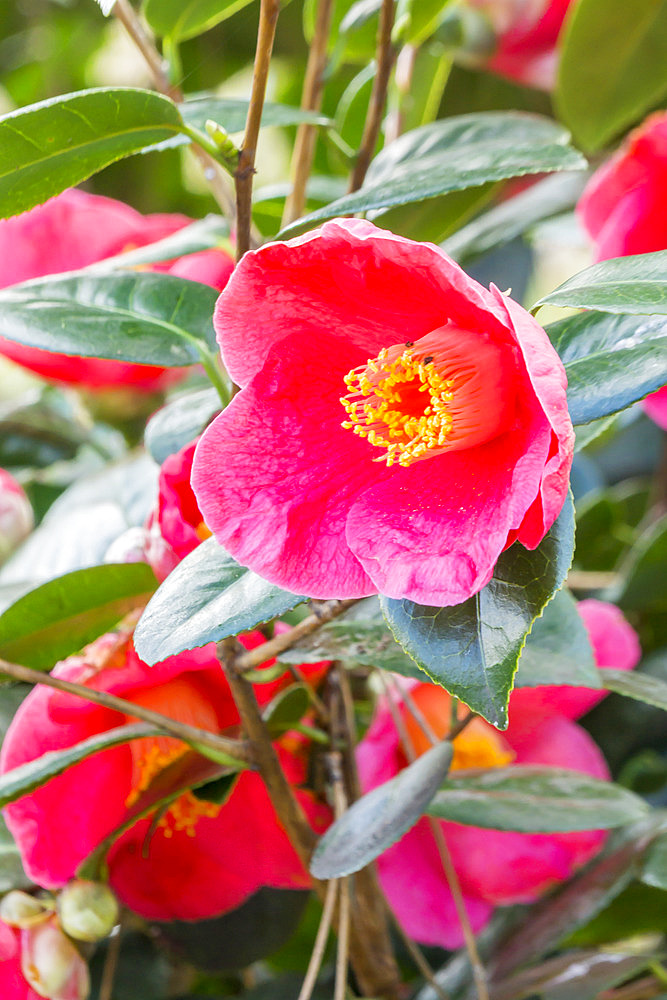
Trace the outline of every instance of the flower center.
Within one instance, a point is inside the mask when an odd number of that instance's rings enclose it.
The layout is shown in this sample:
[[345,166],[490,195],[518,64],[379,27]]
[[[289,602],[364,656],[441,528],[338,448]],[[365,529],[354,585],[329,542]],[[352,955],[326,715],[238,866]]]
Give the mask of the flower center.
[[[454,754],[450,771],[478,768],[483,769],[506,766],[514,760],[514,752],[499,732],[482,718],[476,718],[453,740]],[[411,694],[413,700],[437,737],[444,737],[450,726],[450,695],[443,689],[427,683],[412,689]],[[404,714],[406,728],[415,752],[420,755],[430,748],[431,744],[418,722],[406,708]],[[460,706],[460,716],[466,711],[464,706]]]
[[491,340],[487,335],[470,332],[448,324],[417,340],[382,348],[377,357],[350,371],[344,380],[349,392],[340,400],[349,418],[341,424],[385,452],[375,460],[406,467],[415,462],[444,452],[459,450],[481,444],[507,429],[513,416],[515,375],[514,353],[511,347]]
[[[219,730],[218,718],[210,702],[191,677],[179,676],[160,686],[139,691],[130,697],[134,703],[161,713],[179,721],[215,732]],[[133,768],[131,790],[125,801],[127,807],[134,804],[162,770],[189,751],[188,745],[173,737],[149,737],[130,742]],[[197,823],[201,817],[216,818],[222,806],[198,798],[188,790],[176,799],[160,817],[156,825],[165,837],[171,838],[175,832],[185,831],[188,836],[194,837]],[[138,720],[128,716],[128,721],[133,722]]]

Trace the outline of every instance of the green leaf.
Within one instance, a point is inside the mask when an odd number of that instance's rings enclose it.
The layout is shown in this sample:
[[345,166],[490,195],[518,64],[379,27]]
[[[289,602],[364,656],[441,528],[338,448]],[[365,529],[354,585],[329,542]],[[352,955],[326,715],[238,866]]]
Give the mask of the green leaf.
[[598,689],[602,687],[599,671],[596,666],[588,634],[577,608],[577,603],[567,589],[560,589],[546,606],[542,615],[534,623],[520,657],[518,670],[515,679],[515,687],[533,687],[543,685],[567,685]]
[[12,889],[29,888],[32,884],[23,871],[21,856],[15,842],[6,825],[4,818],[0,815],[0,893],[6,893]]
[[346,876],[362,869],[396,841],[417,822],[445,777],[452,761],[453,749],[449,742],[441,742],[430,749],[389,781],[382,784],[356,801],[327,831],[317,845],[310,866],[311,873],[317,878],[326,879]]
[[663,516],[646,530],[638,539],[622,567],[624,582],[616,601],[625,610],[654,611],[660,612],[667,609],[667,575],[665,571],[667,556],[667,516]]
[[310,707],[310,698],[306,687],[302,684],[294,684],[279,692],[263,710],[262,716],[273,738],[277,738],[281,734],[293,728],[299,723]]
[[157,36],[166,36],[174,40],[180,41],[197,36],[225,20],[249,4],[253,0],[145,0],[142,13]]
[[478,827],[527,833],[551,833],[612,828],[643,818],[650,810],[642,799],[618,785],[569,770],[551,767],[513,765],[505,768],[493,768],[479,774],[451,774],[428,806],[427,813],[438,818]]
[[0,117],[0,217],[6,217],[28,210],[69,187],[78,184],[115,161],[182,133],[184,126],[175,104],[167,98],[150,91],[132,88],[100,88],[60,96],[23,108]]
[[438,26],[450,1],[451,0],[398,0],[392,36],[392,43],[396,45],[401,44],[411,44],[417,48],[431,36]]
[[609,691],[649,704],[667,711],[667,682],[657,677],[644,673],[603,668],[599,671],[603,685]]
[[667,891],[667,833],[657,838],[650,847],[646,855],[643,868],[641,874],[641,879],[644,883]]
[[667,315],[667,249],[651,253],[634,255],[602,261],[583,270],[538,301],[533,308],[533,312],[545,304],[598,310],[611,313]]
[[535,551],[528,551],[517,542],[500,555],[491,582],[477,594],[460,605],[442,608],[419,605],[411,601],[381,598],[383,610],[395,638],[423,670],[436,682],[494,725],[503,729],[507,726],[507,706],[519,657],[533,622],[564,581],[570,566],[574,544],[574,518],[572,501],[568,498],[558,519]]
[[[614,943],[646,934],[667,933],[667,911],[664,893],[661,889],[634,880],[630,885],[614,898],[610,904],[592,920],[566,939],[564,946],[596,945]],[[650,939],[646,939],[646,947],[651,948]]]
[[503,202],[477,218],[448,238],[442,245],[448,254],[459,262],[484,253],[496,247],[501,246],[524,233],[536,223],[573,207],[582,191],[586,180],[586,175],[565,173],[552,176],[537,182],[521,193]]
[[212,537],[188,555],[169,575],[148,605],[135,631],[135,647],[141,658],[151,665],[179,652],[246,631],[293,608],[308,598],[295,595],[268,582],[235,562]]
[[32,281],[0,290],[0,324],[3,336],[29,346],[85,357],[107,358],[143,364],[176,367],[196,363],[217,351],[212,322],[213,309],[218,292],[207,285],[162,273],[144,272],[114,273],[99,275],[82,271]]
[[144,436],[144,443],[154,460],[160,465],[171,455],[175,453],[195,439],[205,428],[213,416],[220,411],[221,401],[216,389],[206,388],[185,393],[172,399],[152,416],[147,424]]
[[424,675],[393,637],[386,623],[377,597],[370,597],[353,606],[348,612],[314,632],[278,656],[279,662],[299,664],[338,659],[344,660],[347,665],[375,666],[422,680]]
[[[249,106],[249,100],[231,98],[197,97],[185,101],[179,108],[183,119],[188,126],[204,131],[206,121],[210,119],[222,126],[229,133],[244,132]],[[269,102],[263,105],[261,124],[263,128],[273,126],[289,126],[304,123],[323,126],[332,126],[332,120],[319,112],[305,110],[297,107]],[[156,0],[157,4],[163,0]]]
[[114,270],[120,268],[130,268],[172,259],[213,248],[229,241],[229,225],[222,217],[211,214],[184,227],[164,238],[151,243],[96,262],[84,268],[87,274]]
[[131,740],[165,734],[162,730],[155,726],[142,723],[134,723],[115,728],[93,736],[65,749],[47,752],[40,757],[4,773],[0,778],[0,807],[19,799],[92,754],[120,745]]
[[152,570],[142,562],[98,566],[69,573],[43,585],[23,596],[0,616],[0,658],[41,670],[50,670],[56,662],[78,651],[113,626],[131,610],[142,604],[154,590],[156,583]]
[[597,150],[655,105],[667,90],[667,82],[664,71],[667,58],[667,2],[660,0],[580,0],[572,9],[560,41],[559,77],[556,92],[556,105],[560,115],[586,149]]
[[545,1000],[595,1000],[603,993],[617,985],[635,977],[650,965],[654,959],[653,955],[618,949],[603,952],[594,949],[587,951],[571,951],[549,958],[539,966],[521,970],[511,977],[497,984],[494,991],[499,997],[510,997],[514,1000],[526,1000],[530,997],[538,996]]
[[579,425],[607,416],[627,407],[664,384],[667,377],[667,320],[663,316],[619,315],[592,311],[570,316],[547,327],[547,332],[565,365],[568,381],[568,406],[573,423]]
[[333,202],[325,208],[309,214],[283,230],[280,236],[292,235],[326,219],[417,202],[440,195],[515,176],[560,170],[583,169],[586,165],[580,154],[567,145],[568,133],[554,123],[538,116],[511,112],[489,112],[446,119],[405,133],[380,152],[372,162],[362,188]]

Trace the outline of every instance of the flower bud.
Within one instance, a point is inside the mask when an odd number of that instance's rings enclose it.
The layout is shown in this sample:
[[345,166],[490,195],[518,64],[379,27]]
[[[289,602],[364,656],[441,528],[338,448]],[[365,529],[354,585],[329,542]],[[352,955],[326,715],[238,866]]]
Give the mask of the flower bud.
[[111,889],[106,884],[83,880],[74,880],[63,889],[58,899],[58,912],[63,930],[77,940],[90,942],[99,940],[109,935],[118,919],[118,903]]
[[0,564],[4,561],[9,555],[32,530],[34,520],[31,506],[23,490],[10,474],[0,468]]
[[0,919],[10,926],[25,929],[45,920],[53,911],[53,906],[50,901],[42,900],[19,890],[13,890],[6,894],[0,902]]
[[32,988],[39,996],[53,1000],[87,1000],[90,990],[90,984],[87,964],[75,946],[62,931],[55,918],[21,932],[21,966],[24,977]]

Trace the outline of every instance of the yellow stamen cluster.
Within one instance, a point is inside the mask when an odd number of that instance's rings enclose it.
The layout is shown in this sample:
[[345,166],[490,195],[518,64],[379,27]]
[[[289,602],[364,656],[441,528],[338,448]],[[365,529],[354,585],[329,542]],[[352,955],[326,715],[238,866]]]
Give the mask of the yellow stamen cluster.
[[[375,460],[406,467],[415,461],[428,456],[428,452],[445,444],[452,425],[452,419],[448,408],[454,396],[451,391],[453,380],[442,377],[431,358],[416,358],[409,346],[393,360],[389,360],[389,350],[383,347],[377,358],[349,372],[344,381],[350,392],[340,400],[349,417],[341,426],[367,439],[370,444],[387,449],[386,453]],[[424,400],[425,405],[409,405],[404,395],[407,387],[429,394]]]
[[[188,836],[194,837],[196,824],[201,817],[216,818],[222,806],[199,799],[188,790],[174,801],[159,819],[157,826],[166,838],[171,838],[175,832],[185,831]],[[137,801],[158,773],[188,750],[184,745],[176,746],[170,750],[162,749],[156,739],[148,738],[138,763],[139,777],[125,801],[125,805],[129,807]]]

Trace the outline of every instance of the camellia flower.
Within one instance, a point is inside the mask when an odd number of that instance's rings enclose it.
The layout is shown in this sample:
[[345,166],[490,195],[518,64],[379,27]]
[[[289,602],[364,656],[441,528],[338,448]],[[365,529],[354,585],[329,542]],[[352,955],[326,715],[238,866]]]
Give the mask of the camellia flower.
[[75,946],[62,931],[54,917],[47,917],[19,931],[0,920],[0,994],[3,1000],[85,1000],[89,995],[90,986],[87,964]]
[[437,246],[416,243],[359,220],[336,220],[309,234],[246,254],[218,301],[214,320],[225,366],[242,390],[205,431],[195,453],[192,482],[204,520],[221,544],[240,562],[278,585],[316,598],[358,597],[377,592],[439,606],[459,603],[488,583],[499,554],[516,540],[534,549],[558,515],[566,495],[574,439],[566,405],[564,370],[543,329],[524,309],[493,287],[488,291],[469,277]]
[[491,58],[485,63],[485,67],[498,74],[527,85],[549,91],[554,88],[558,58],[556,43],[572,0],[467,0],[468,4],[483,13],[489,20],[497,40],[497,46]]
[[[192,221],[183,215],[159,214],[144,216],[122,202],[76,190],[68,190],[26,213],[0,221],[0,288],[47,275],[78,269],[128,250],[143,246],[167,237]],[[124,385],[143,392],[164,388],[183,377],[182,370],[111,360],[63,355],[16,343],[0,337],[0,354],[46,378],[63,383],[80,385],[98,389]],[[208,284],[220,290],[224,287],[234,266],[231,257],[224,250],[214,249],[186,256],[173,261],[150,265],[151,270],[160,271]]]
[[28,984],[21,970],[20,939],[19,933],[0,920],[0,994],[4,1000],[40,1000],[39,996]]
[[5,470],[0,468],[0,564],[10,554],[31,531],[34,523],[32,508],[25,493],[17,481]]
[[[188,791],[177,798],[161,816],[141,819],[116,841],[108,856],[110,883],[120,900],[146,918],[160,920],[208,918],[236,907],[260,887],[306,888],[310,881],[275,814],[259,773],[242,771],[224,805],[213,804]],[[125,821],[129,809],[158,774],[189,751],[185,743],[170,737],[140,739],[89,757],[35,791],[6,807],[5,817],[19,847],[27,875],[40,885],[51,889],[63,886],[100,842]],[[81,656],[73,656],[56,667],[54,675],[122,696],[129,701],[213,732],[236,731],[240,719],[212,645],[177,655],[149,669],[137,656],[126,630],[97,639]],[[20,707],[8,731],[0,759],[3,773],[48,751],[61,749],[134,719],[49,688],[39,687],[31,692]],[[275,744],[288,780],[296,786],[305,781],[307,742],[289,733]],[[296,792],[311,822],[319,831],[330,819],[329,811],[304,790]],[[259,701],[265,705],[292,677],[287,675],[256,687]],[[249,649],[264,641],[260,633],[251,633],[241,639]]]
[[[459,878],[468,915],[475,932],[485,925],[495,906],[532,901],[553,885],[566,879],[598,850],[605,837],[605,831],[582,831],[553,834],[530,834],[485,829],[438,820]],[[455,740],[452,770],[504,767],[514,764],[552,766],[573,770],[604,780],[610,776],[602,754],[588,733],[571,720],[589,709],[604,693],[558,686],[516,690],[511,693],[508,730],[501,733],[481,718],[475,718]],[[463,944],[462,932],[428,818],[421,820],[396,844],[377,858],[378,872],[382,887],[405,931],[419,941],[452,949]],[[357,751],[363,789],[367,792],[396,775],[408,762],[386,700],[381,700],[373,722]],[[638,660],[637,636],[616,609],[602,602],[587,600],[581,614],[590,632],[597,665],[629,670]],[[449,727],[450,697],[443,689],[433,684],[416,682],[409,693],[437,736],[444,736]],[[431,745],[407,709],[400,709],[414,753],[421,754]]]
[[[667,249],[667,113],[662,112],[650,116],[641,126],[631,133],[620,150],[596,171],[588,183],[577,206],[580,218],[595,243],[596,259],[600,260]],[[667,431],[667,386],[646,397],[643,405],[646,413],[661,427]]]

